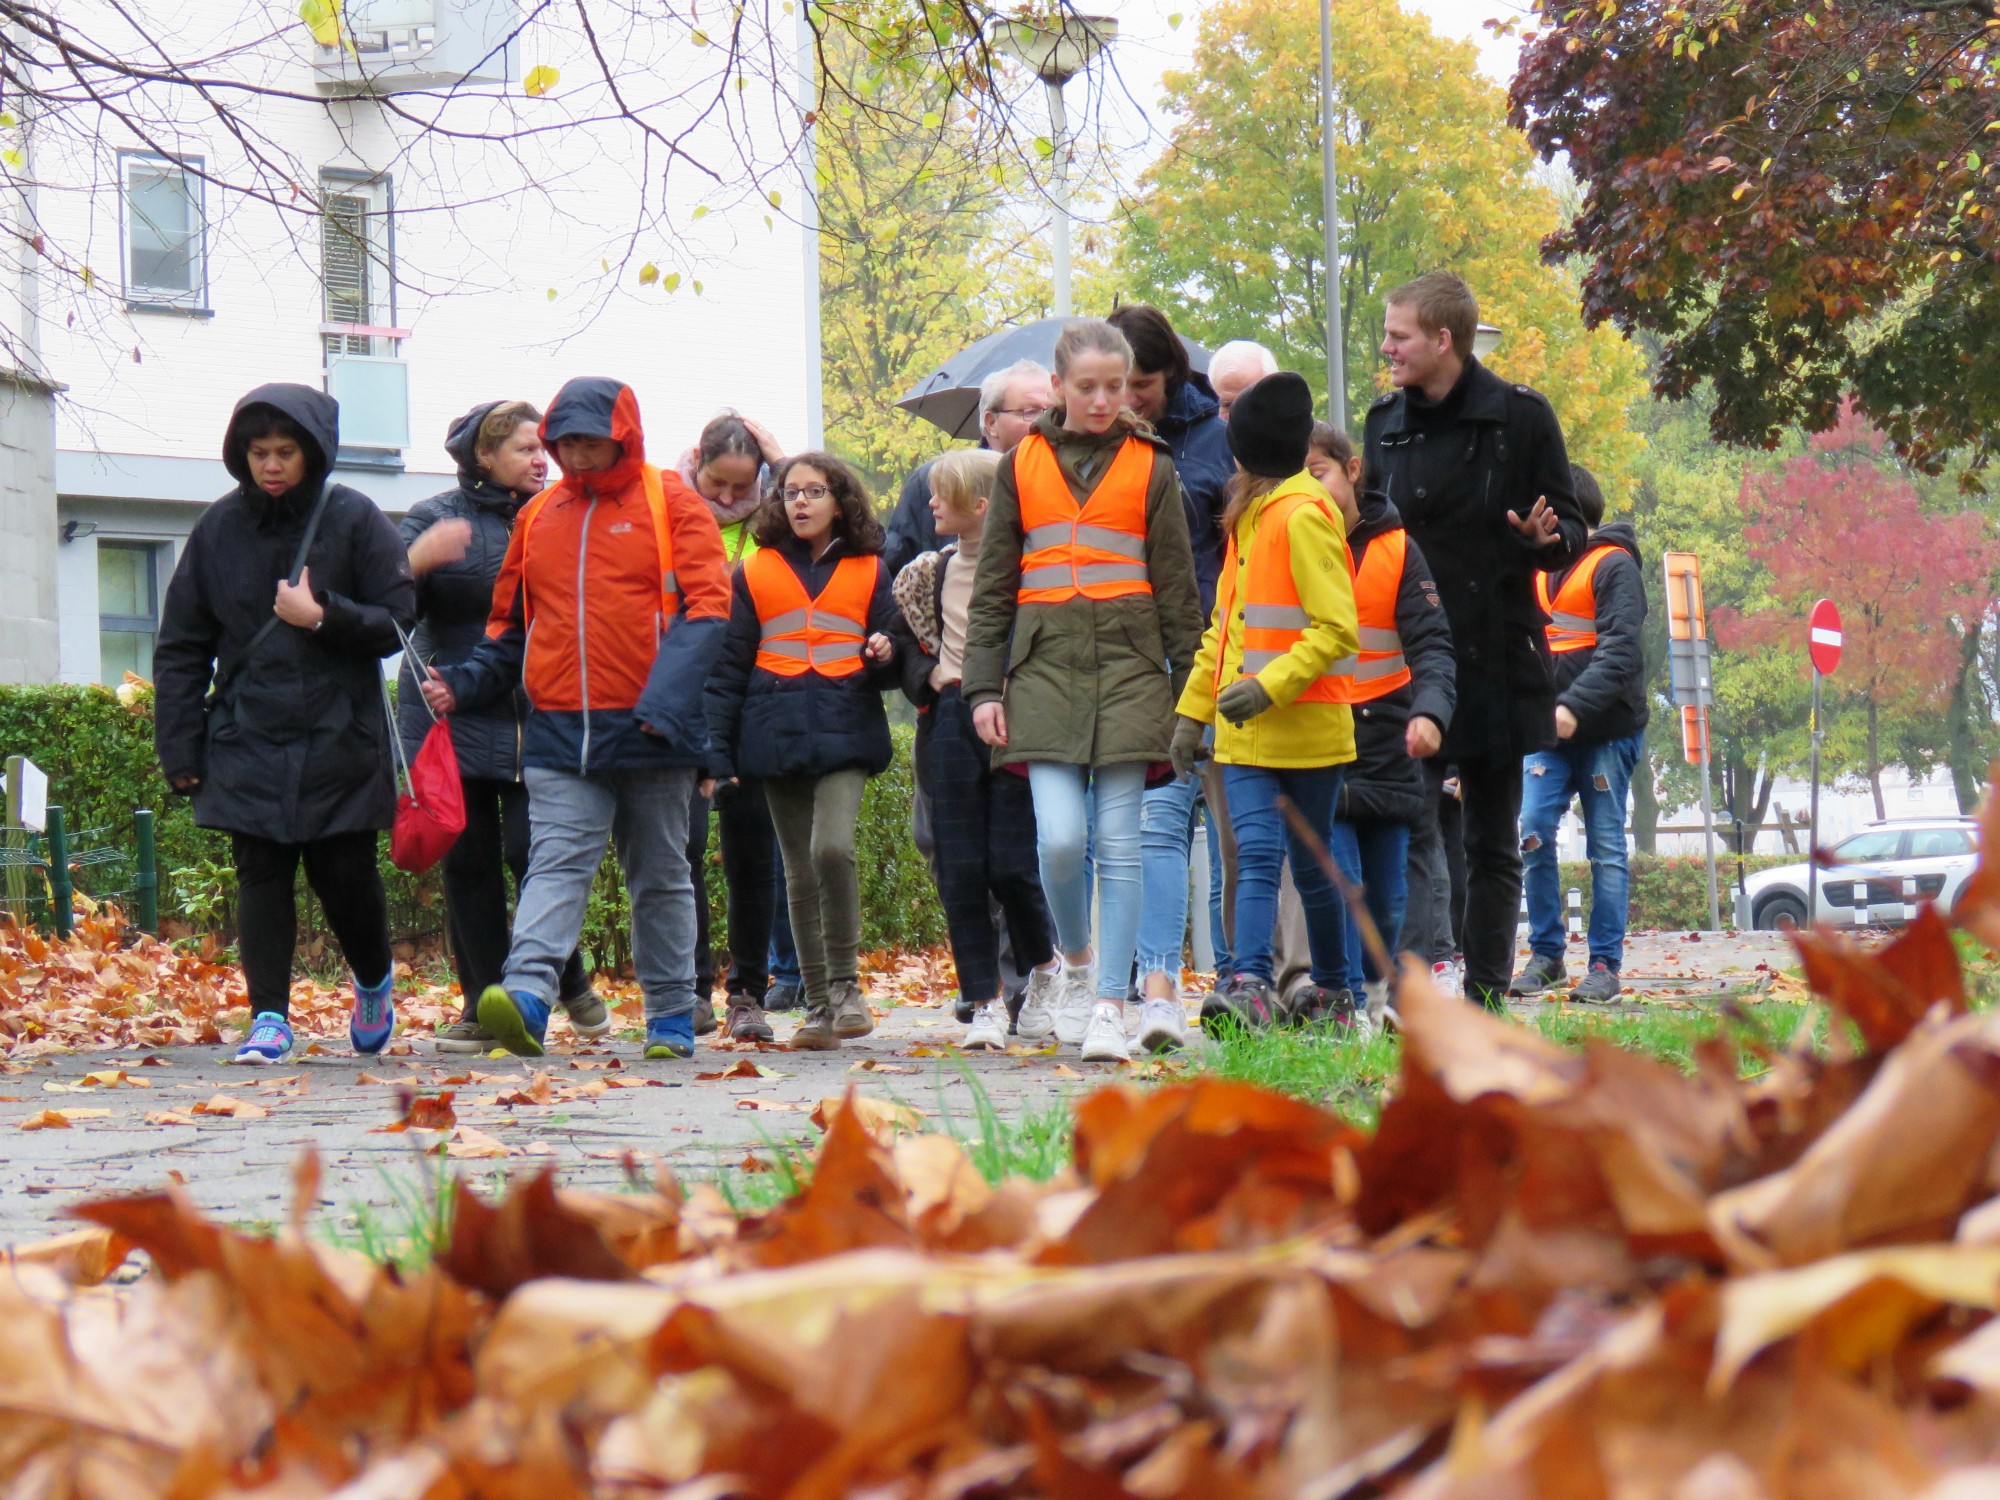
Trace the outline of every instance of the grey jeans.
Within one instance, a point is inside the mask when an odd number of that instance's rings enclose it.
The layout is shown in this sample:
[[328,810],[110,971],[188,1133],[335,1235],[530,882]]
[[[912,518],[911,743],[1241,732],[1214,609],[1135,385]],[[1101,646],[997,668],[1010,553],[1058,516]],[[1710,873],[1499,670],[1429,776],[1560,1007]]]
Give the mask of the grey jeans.
[[530,799],[531,842],[528,875],[517,909],[504,980],[508,990],[525,990],[549,1004],[557,993],[561,968],[580,939],[591,887],[609,842],[614,839],[628,894],[634,961],[648,1019],[690,1013],[694,1002],[695,894],[686,853],[690,803],[697,774],[693,768],[619,771],[583,775],[530,766],[524,776]]
[[789,910],[803,988],[808,1006],[828,1004],[830,984],[857,980],[860,927],[860,900],[855,855],[856,826],[868,775],[860,769],[844,769],[817,777],[768,778],[764,784],[785,867]]

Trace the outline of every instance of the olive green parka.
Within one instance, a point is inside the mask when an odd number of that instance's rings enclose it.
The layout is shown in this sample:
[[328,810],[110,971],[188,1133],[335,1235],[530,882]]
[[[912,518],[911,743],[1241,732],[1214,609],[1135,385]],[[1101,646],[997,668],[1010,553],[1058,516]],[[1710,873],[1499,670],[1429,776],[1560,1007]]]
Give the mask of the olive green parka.
[[1168,446],[1127,417],[1102,436],[1065,431],[1059,409],[1044,414],[1034,429],[1050,442],[1073,495],[1082,504],[1127,437],[1136,435],[1153,449],[1153,467],[1147,489],[1145,559],[1152,592],[1115,599],[1017,604],[1023,536],[1012,452],[1003,457],[989,505],[970,605],[962,691],[969,705],[1003,701],[1009,742],[993,754],[996,764],[1043,762],[1083,765],[1166,761],[1174,723],[1174,709],[1199,648],[1203,624],[1192,550],[1176,471]]

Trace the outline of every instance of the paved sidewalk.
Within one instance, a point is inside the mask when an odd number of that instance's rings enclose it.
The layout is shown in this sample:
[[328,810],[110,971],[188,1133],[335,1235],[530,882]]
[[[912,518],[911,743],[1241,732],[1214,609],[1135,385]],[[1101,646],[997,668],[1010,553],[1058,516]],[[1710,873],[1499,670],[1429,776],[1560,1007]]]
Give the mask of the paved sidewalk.
[[[0,1245],[63,1228],[62,1209],[81,1198],[156,1187],[177,1172],[206,1210],[236,1223],[278,1222],[289,1203],[291,1162],[309,1144],[322,1155],[322,1207],[337,1214],[384,1205],[437,1169],[439,1159],[420,1154],[447,1139],[434,1132],[382,1133],[402,1116],[408,1096],[453,1091],[456,1123],[445,1164],[479,1181],[499,1170],[557,1162],[567,1182],[609,1187],[621,1180],[625,1155],[662,1156],[685,1172],[731,1164],[766,1141],[816,1137],[808,1116],[818,1101],[850,1086],[921,1109],[934,1129],[947,1112],[970,1131],[975,1099],[968,1073],[1008,1119],[1113,1080],[1126,1070],[1023,1044],[1010,1053],[958,1056],[950,1050],[963,1030],[943,1003],[891,1005],[881,1012],[876,1033],[830,1054],[735,1047],[702,1038],[692,1062],[644,1062],[631,1039],[584,1049],[562,1040],[545,1060],[437,1055],[426,1040],[395,1044],[408,1053],[359,1060],[331,1042],[314,1047],[279,1069],[226,1067],[221,1046],[75,1053],[0,1066],[0,1136],[10,1147],[0,1165]],[[1627,974],[1677,1007],[1757,983],[1760,964],[1783,967],[1790,951],[1771,934],[1702,939],[1673,934],[1635,939]],[[68,1111],[68,1127],[21,1128],[45,1111]],[[748,1063],[771,1076],[697,1078]],[[795,1018],[776,1017],[780,1037]]]

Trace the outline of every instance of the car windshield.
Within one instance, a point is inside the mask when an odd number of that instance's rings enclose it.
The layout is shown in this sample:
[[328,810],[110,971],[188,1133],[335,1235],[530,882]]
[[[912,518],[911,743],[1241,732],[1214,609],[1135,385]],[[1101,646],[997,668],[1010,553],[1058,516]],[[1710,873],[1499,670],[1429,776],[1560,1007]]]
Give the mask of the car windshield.
[[1842,864],[1854,864],[1895,858],[1901,834],[1894,830],[1875,830],[1854,835],[1836,845],[1832,852],[1835,862]]

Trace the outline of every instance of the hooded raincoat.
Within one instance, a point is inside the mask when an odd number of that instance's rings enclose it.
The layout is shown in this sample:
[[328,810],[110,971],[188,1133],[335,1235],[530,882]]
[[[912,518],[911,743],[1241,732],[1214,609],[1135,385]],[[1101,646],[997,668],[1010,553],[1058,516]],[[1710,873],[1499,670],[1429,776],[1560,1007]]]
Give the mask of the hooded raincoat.
[[[287,577],[338,446],[338,403],[320,391],[291,383],[260,386],[238,401],[223,442],[223,463],[239,484],[205,511],[185,544],[167,591],[155,655],[156,747],[168,781],[198,777],[192,803],[198,825],[292,845],[391,825],[397,805],[380,659],[400,648],[396,624],[408,625],[414,612],[414,584],[397,530],[366,495],[333,483],[306,564],[314,595],[326,613],[316,630],[280,623],[245,657],[249,643],[272,614],[278,581]],[[300,484],[279,497],[266,495],[248,467],[244,415],[253,406],[273,407],[306,433],[306,474]],[[216,672],[243,659],[220,703],[205,702]]]
[[[499,402],[477,405],[450,425],[445,447],[458,464],[458,485],[413,506],[398,527],[406,549],[430,528],[444,521],[463,520],[471,526],[471,541],[463,558],[430,570],[416,580],[417,620],[412,642],[424,662],[440,666],[465,661],[483,640],[493,604],[493,590],[507,551],[515,517],[528,496],[500,488],[481,475],[475,453],[479,427]],[[458,712],[453,718],[452,737],[462,776],[520,781],[528,710],[526,696],[518,689],[484,709]],[[421,699],[415,665],[406,659],[402,665],[397,700],[398,728],[407,754],[414,758],[434,722]]]
[[[549,408],[540,433],[553,453],[563,436],[609,438],[624,449],[616,464],[602,471],[569,473],[522,509],[495,586],[486,638],[465,663],[439,669],[464,712],[502,704],[519,684],[532,707],[525,734],[524,764],[578,774],[654,768],[703,767],[709,754],[702,692],[728,618],[730,597],[719,530],[707,502],[675,473],[648,465],[636,396],[626,384],[600,376],[566,382]],[[656,487],[669,536],[663,555],[648,487]]]

